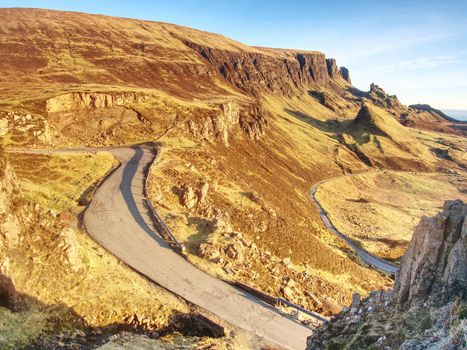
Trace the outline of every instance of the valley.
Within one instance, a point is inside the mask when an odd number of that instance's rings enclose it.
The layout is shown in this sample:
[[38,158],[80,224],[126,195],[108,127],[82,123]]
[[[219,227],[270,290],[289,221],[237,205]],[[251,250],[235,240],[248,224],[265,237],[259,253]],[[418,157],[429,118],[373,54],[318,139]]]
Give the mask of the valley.
[[[374,83],[367,92],[352,86],[350,72],[320,52],[252,47],[219,35],[172,24],[78,13],[31,9],[0,9],[0,147],[2,154],[0,212],[2,216],[0,266],[27,304],[36,305],[24,314],[7,311],[11,330],[23,323],[27,337],[11,336],[8,344],[25,346],[55,333],[55,329],[82,330],[87,340],[98,331],[108,335],[125,330],[152,337],[185,335],[194,337],[192,347],[205,343],[228,349],[268,344],[293,349],[303,348],[314,328],[299,316],[289,317],[290,310],[272,308],[254,296],[221,281],[241,283],[329,318],[353,300],[354,292],[366,296],[373,290],[390,289],[394,280],[363,261],[353,247],[326,227],[308,195],[315,185],[315,197],[334,226],[364,251],[397,265],[411,240],[413,228],[423,215],[434,215],[448,198],[466,199],[465,123],[450,119],[430,107],[405,106]],[[186,246],[186,257],[179,256],[163,238],[149,211],[148,199],[179,242]],[[202,316],[224,327],[226,335],[218,339],[202,328]],[[37,329],[22,321],[29,311],[42,317]],[[49,305],[60,305],[60,314],[50,313]],[[203,331],[188,331],[199,326]]]

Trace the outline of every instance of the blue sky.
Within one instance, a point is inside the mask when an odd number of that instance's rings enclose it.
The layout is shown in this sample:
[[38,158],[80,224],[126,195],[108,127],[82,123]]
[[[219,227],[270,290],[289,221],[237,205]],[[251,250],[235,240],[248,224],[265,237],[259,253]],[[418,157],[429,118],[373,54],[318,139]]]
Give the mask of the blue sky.
[[169,22],[219,33],[250,45],[316,50],[322,51],[329,57],[335,57],[339,64],[349,68],[354,85],[363,90],[368,90],[370,82],[375,82],[391,94],[395,94],[405,103],[428,103],[437,108],[458,109],[467,109],[467,0],[373,1],[323,1],[306,0],[300,1],[247,1],[243,0],[231,1],[188,0],[174,1],[143,0],[123,1],[112,0],[88,1],[63,0],[23,1],[0,0],[0,7],[36,7],[78,11]]

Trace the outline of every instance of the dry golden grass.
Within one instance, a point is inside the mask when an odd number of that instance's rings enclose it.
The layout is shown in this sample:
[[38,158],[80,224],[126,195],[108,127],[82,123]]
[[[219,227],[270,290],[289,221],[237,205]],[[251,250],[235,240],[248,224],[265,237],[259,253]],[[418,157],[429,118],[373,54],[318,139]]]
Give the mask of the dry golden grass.
[[114,157],[109,152],[99,152],[95,154],[79,153],[66,153],[50,155],[31,154],[21,153],[11,154],[9,160],[20,180],[20,184],[26,199],[41,206],[59,212],[74,211],[87,204],[92,190],[99,182],[117,163]]
[[465,188],[466,184],[464,175],[450,175],[435,173],[415,173],[384,171],[371,171],[363,174],[341,177],[322,184],[316,193],[316,197],[329,216],[333,224],[343,233],[362,245],[368,251],[384,258],[397,259],[403,254],[421,217],[433,215],[441,210],[444,200],[461,199],[466,200]]
[[[208,198],[209,206],[229,214],[233,229],[241,232],[264,251],[269,251],[277,259],[291,258],[295,265],[295,273],[312,276],[304,290],[312,292],[320,298],[331,297],[343,305],[349,301],[353,290],[364,294],[369,290],[386,286],[387,281],[378,274],[356,265],[345,253],[345,245],[324,229],[307,196],[308,191],[313,182],[340,174],[340,167],[328,158],[338,146],[338,142],[303,120],[296,118],[285,110],[283,102],[270,98],[268,107],[275,108],[276,115],[266,137],[257,144],[240,135],[232,135],[228,149],[219,144],[199,146],[181,147],[176,139],[166,138],[159,158],[150,176],[152,186],[151,199],[179,240],[187,245],[190,260],[201,268],[216,276],[229,279],[233,278],[256,286],[273,294],[280,295],[281,284],[259,261],[251,267],[239,268],[239,273],[233,277],[224,271],[219,264],[212,263],[197,256],[199,242],[214,241],[221,246],[229,244],[228,238],[212,233],[207,225],[211,218],[199,208],[189,210],[181,205],[178,192],[186,183],[196,187],[199,182],[206,181],[210,184]],[[338,156],[340,162],[345,162],[350,166],[360,167],[360,163],[344,149]],[[247,193],[254,193],[260,198],[261,204],[250,199]],[[267,222],[267,230],[256,228],[261,221]],[[277,216],[271,216],[266,207],[271,207]],[[314,284],[313,280],[319,280],[320,284]],[[259,276],[252,280],[251,274]],[[313,148],[315,152],[308,152]]]
[[[79,210],[79,199],[87,199],[90,191],[115,164],[114,157],[107,153],[88,154],[82,153],[66,153],[47,156],[30,154],[9,154],[10,159],[21,181],[21,193],[15,200],[15,210],[12,214],[16,216],[21,224],[21,241],[11,248],[0,238],[3,249],[0,253],[0,261],[8,261],[8,273],[12,278],[17,290],[28,302],[28,310],[14,314],[0,307],[0,348],[22,348],[43,333],[52,331],[55,326],[66,334],[72,327],[86,325],[94,327],[102,327],[125,324],[130,316],[137,315],[139,320],[145,319],[149,326],[155,329],[167,326],[174,311],[185,313],[191,312],[189,305],[163,289],[154,285],[119,261],[81,231],[70,227],[48,210]],[[20,196],[36,201],[39,206],[26,202]]]

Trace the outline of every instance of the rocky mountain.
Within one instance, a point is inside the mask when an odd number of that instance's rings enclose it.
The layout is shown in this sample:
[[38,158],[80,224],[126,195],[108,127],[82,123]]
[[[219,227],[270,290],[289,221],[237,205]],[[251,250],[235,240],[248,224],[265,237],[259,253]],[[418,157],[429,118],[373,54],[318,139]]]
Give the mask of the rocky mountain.
[[462,349],[466,347],[467,289],[467,205],[459,200],[445,202],[442,212],[433,217],[424,217],[416,228],[411,242],[403,258],[393,290],[371,292],[368,298],[362,300],[358,294],[354,295],[352,304],[334,317],[329,325],[325,326],[315,335],[309,339],[307,349],[333,349],[337,348],[356,349],[369,348],[384,349]]
[[[365,296],[369,291],[391,287],[392,279],[360,263],[349,246],[325,228],[317,211],[312,208],[307,195],[311,186],[322,180],[354,173],[387,170],[451,174],[458,179],[465,175],[465,152],[461,129],[436,114],[407,107],[373,83],[367,93],[352,86],[349,69],[338,66],[336,60],[315,51],[251,47],[220,35],[171,24],[87,14],[36,9],[0,9],[0,144],[11,151],[16,149],[127,145],[148,142],[157,143],[160,149],[156,165],[149,175],[149,198],[178,239],[186,245],[189,261],[217,277],[246,284],[275,296],[283,297],[303,307],[329,316],[351,301],[355,290]],[[151,306],[160,290],[129,271],[87,240],[85,233],[71,230],[58,213],[22,199],[17,206],[4,204],[4,235],[15,237],[15,221],[23,223],[23,216],[7,217],[18,208],[33,215],[18,249],[8,252],[10,261],[16,261],[9,273],[17,290],[47,304],[77,305],[73,310],[93,327],[106,327],[114,324],[136,326],[151,331],[169,324],[171,311],[187,312],[187,306],[174,301],[160,310]],[[39,159],[30,161],[38,170],[32,188],[40,188],[52,178],[58,183],[65,182],[78,193],[92,191],[80,187],[81,181],[69,181],[69,172],[63,178],[38,166]],[[112,297],[97,308],[92,302],[79,303],[81,292],[90,300],[96,299],[96,285],[105,290],[115,284],[119,286],[106,294]],[[67,262],[68,241],[82,243],[69,250],[74,262],[78,250],[85,257],[76,273]],[[19,163],[19,174],[34,173],[32,165]],[[21,253],[31,257],[26,265],[21,263]],[[70,285],[81,279],[85,287],[75,288]],[[128,302],[119,302],[126,295],[134,295]],[[75,226],[79,224],[81,217],[77,208]],[[135,282],[130,286],[123,282],[128,279]],[[81,177],[89,179],[91,171]],[[135,316],[127,313],[136,308]],[[70,171],[64,163],[62,171]]]

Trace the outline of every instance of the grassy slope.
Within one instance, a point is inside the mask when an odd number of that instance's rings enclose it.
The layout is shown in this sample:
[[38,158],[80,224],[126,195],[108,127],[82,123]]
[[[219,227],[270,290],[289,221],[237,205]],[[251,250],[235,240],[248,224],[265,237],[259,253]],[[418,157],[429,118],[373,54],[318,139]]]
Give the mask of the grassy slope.
[[[196,256],[198,243],[215,240],[222,246],[229,244],[229,240],[212,234],[207,226],[211,217],[201,207],[190,211],[180,205],[178,192],[186,183],[195,187],[202,181],[207,181],[210,185],[208,196],[209,206],[229,214],[234,229],[241,232],[264,251],[269,251],[280,260],[290,257],[296,266],[295,271],[308,273],[312,278],[296,277],[304,290],[314,293],[321,299],[331,297],[341,305],[350,300],[352,291],[357,290],[363,293],[377,286],[385,286],[387,282],[376,273],[359,266],[343,253],[346,249],[345,245],[325,230],[307,195],[312,184],[324,178],[335,176],[341,173],[338,163],[350,168],[361,169],[366,168],[348,150],[340,147],[336,139],[324,133],[309,121],[298,118],[286,110],[293,107],[311,115],[323,110],[322,106],[309,97],[294,101],[267,97],[264,106],[275,113],[267,133],[260,142],[253,142],[240,135],[232,136],[229,148],[219,144],[201,146],[197,143],[180,147],[178,140],[168,137],[161,140],[164,144],[163,151],[152,175],[153,192],[152,200],[165,216],[168,224],[179,238],[186,243],[192,255],[191,259],[203,268],[223,278],[235,278],[257,286],[274,294],[281,295],[282,281],[274,278],[269,270],[259,263],[247,268],[240,263],[237,267],[240,273],[230,277],[218,264],[212,264]],[[303,306],[313,308],[311,299],[301,301]],[[257,227],[261,221],[268,225],[264,232]],[[253,202],[248,193],[254,193],[259,199]],[[272,208],[277,216],[272,216],[265,208]],[[336,159],[329,160],[329,154],[335,155]]]
[[53,156],[32,154],[16,154],[10,157],[10,162],[20,179],[20,183],[25,195],[25,199],[38,204],[43,207],[52,209],[57,212],[74,211],[88,203],[91,194],[90,190],[94,188],[110,169],[117,165],[114,157],[110,153],[100,152],[94,155],[85,153],[58,154]]
[[[51,156],[33,155],[21,155],[14,158],[14,166],[19,176],[22,192],[26,198],[37,199],[38,208],[23,202],[16,213],[22,220],[21,242],[16,246],[2,251],[0,258],[8,258],[8,269],[27,307],[18,314],[0,308],[2,330],[0,340],[0,348],[16,348],[26,345],[43,333],[57,328],[57,321],[61,331],[67,333],[66,329],[85,325],[99,327],[125,324],[127,318],[137,315],[140,320],[146,318],[147,325],[156,329],[167,326],[174,311],[190,312],[188,305],[164,290],[154,285],[125,266],[95,243],[83,232],[69,227],[57,217],[47,214],[47,210],[77,209],[77,199],[87,193],[90,187],[112,168],[114,160],[106,154],[59,154]],[[31,174],[31,164],[52,167],[55,182],[45,181],[42,173]],[[61,192],[64,187],[69,193],[55,202],[54,195]],[[63,186],[57,190],[57,184]]]
[[445,200],[456,199],[466,199],[467,195],[460,190],[466,185],[458,182],[463,180],[460,176],[431,173],[424,174],[420,173],[393,172],[389,171],[381,172],[372,172],[339,178],[321,185],[317,193],[317,198],[330,217],[334,225],[342,232],[358,242],[367,250],[383,258],[397,259],[403,254],[421,217],[425,215],[433,215],[438,212]]
[[[354,290],[363,292],[387,285],[388,281],[372,271],[358,266],[347,254],[347,247],[324,229],[307,196],[308,189],[317,181],[349,172],[365,170],[367,166],[352,151],[356,147],[379,166],[400,169],[433,169],[442,163],[429,152],[426,144],[435,142],[436,135],[424,134],[425,140],[415,131],[400,127],[388,114],[372,106],[373,121],[388,135],[374,135],[365,126],[349,127],[359,108],[359,100],[348,91],[350,87],[340,80],[332,82],[329,86],[295,88],[295,97],[262,95],[263,108],[272,113],[266,133],[258,142],[251,141],[235,126],[230,134],[230,144],[228,148],[214,138],[207,141],[192,136],[186,127],[187,123],[204,124],[203,117],[217,110],[217,104],[231,100],[251,102],[252,98],[241,93],[234,86],[230,85],[206,62],[183,44],[184,38],[211,47],[233,51],[262,52],[282,60],[291,52],[251,48],[220,36],[167,24],[80,14],[19,10],[23,21],[14,20],[6,9],[0,12],[0,36],[3,53],[9,49],[34,58],[28,62],[12,56],[2,57],[0,68],[5,71],[0,89],[0,107],[7,109],[25,109],[44,115],[46,99],[68,91],[133,91],[146,93],[149,97],[146,103],[124,107],[140,113],[145,118],[134,118],[129,122],[120,122],[116,109],[78,110],[55,117],[48,116],[56,145],[104,144],[109,145],[155,140],[163,142],[163,153],[154,174],[153,200],[161,209],[177,235],[189,243],[190,253],[196,253],[197,243],[211,239],[206,223],[212,217],[198,208],[190,212],[180,205],[177,191],[185,185],[205,180],[211,184],[208,200],[212,207],[230,214],[234,228],[241,231],[264,251],[269,251],[279,259],[290,257],[298,268],[286,272],[297,276],[301,290],[316,293],[320,298],[333,297],[340,305],[347,304]],[[275,279],[259,260],[234,277],[278,293],[283,281]],[[309,93],[308,88],[313,88],[326,93],[332,109],[323,105]],[[222,274],[221,269],[198,258],[196,263]],[[107,125],[111,120],[116,123],[115,133],[109,133],[101,124]],[[253,191],[264,205],[252,202],[248,196]],[[258,229],[258,223],[265,221],[268,229]],[[304,305],[312,305],[311,297],[304,297]],[[313,277],[298,277],[303,270]],[[265,206],[272,208],[277,217],[265,210]],[[179,123],[166,134],[176,119]]]

